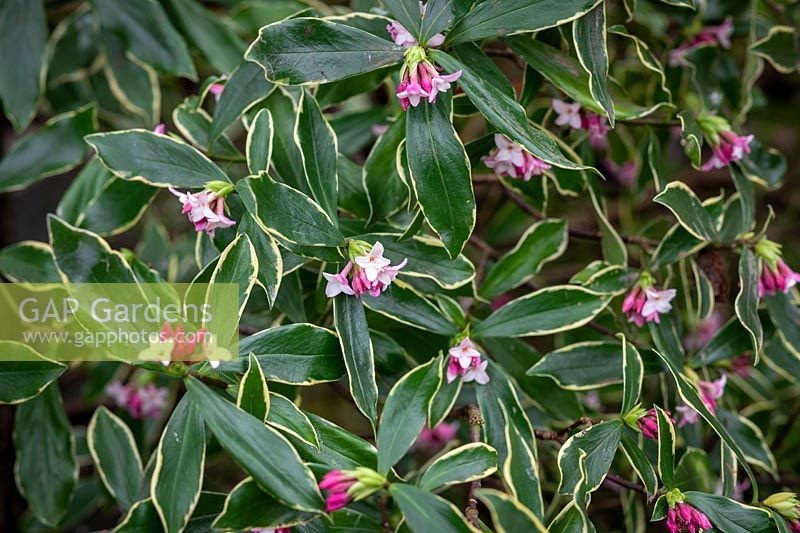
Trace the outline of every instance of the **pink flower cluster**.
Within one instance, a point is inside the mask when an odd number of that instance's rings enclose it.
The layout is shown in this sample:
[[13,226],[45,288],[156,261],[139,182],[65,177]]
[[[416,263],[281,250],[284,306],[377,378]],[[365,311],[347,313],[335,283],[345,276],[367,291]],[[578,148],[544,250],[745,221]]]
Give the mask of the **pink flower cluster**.
[[717,45],[727,49],[731,47],[731,39],[734,30],[733,25],[733,21],[731,17],[727,17],[722,24],[715,26],[709,26],[704,28],[699,32],[690,41],[671,51],[669,57],[669,66],[676,67],[680,66],[685,55],[691,50],[702,45]]
[[119,380],[116,380],[105,387],[105,392],[114,402],[119,407],[128,411],[131,416],[138,419],[155,418],[159,416],[166,405],[166,401],[168,394],[168,389],[164,387],[157,387],[150,382],[142,387],[138,387],[130,384],[126,385],[122,384]]
[[706,515],[690,505],[684,502],[679,502],[674,506],[669,508],[667,513],[666,528],[671,533],[681,533],[685,528],[688,533],[698,533],[704,530],[708,530],[714,527]]
[[800,533],[800,520],[793,520],[788,522],[792,533]]
[[451,441],[456,436],[459,425],[458,422],[449,423],[443,422],[432,429],[427,427],[423,428],[416,440],[415,447],[426,450],[433,451],[439,450]]
[[529,181],[533,175],[537,176],[550,169],[551,165],[532,155],[520,146],[501,134],[494,134],[494,140],[496,148],[492,150],[488,156],[484,156],[482,160],[487,167],[494,170],[498,176],[507,176],[513,178],[521,178],[525,181]]
[[319,489],[327,491],[326,504],[326,512],[332,512],[343,508],[353,500],[352,496],[348,491],[359,481],[352,473],[341,470],[332,470],[325,475],[319,485]]
[[775,295],[777,291],[788,293],[800,280],[800,273],[793,271],[782,259],[778,259],[773,269],[766,261],[762,264],[761,272],[758,283],[759,290],[759,294],[762,298],[766,295]]
[[628,322],[635,323],[637,327],[641,327],[647,322],[660,322],[660,315],[668,313],[672,309],[671,302],[676,295],[676,289],[669,289],[660,291],[651,287],[643,288],[641,284],[637,284],[626,297],[623,302],[622,311],[628,318]]
[[179,200],[183,206],[182,214],[186,214],[188,218],[194,225],[197,232],[205,231],[208,235],[213,237],[216,228],[228,228],[236,223],[227,217],[224,212],[225,205],[224,198],[212,191],[208,190],[204,190],[198,193],[194,194],[190,192],[183,193],[170,186],[169,189]]
[[730,130],[724,130],[719,133],[719,143],[712,147],[712,155],[707,162],[702,165],[701,170],[706,171],[717,168],[725,168],[732,162],[740,160],[751,151],[750,144],[755,137],[752,135],[741,136]]
[[465,337],[458,345],[449,349],[448,353],[450,357],[446,374],[447,382],[451,383],[460,375],[463,382],[470,382],[474,381],[480,385],[484,385],[488,383],[490,379],[486,371],[488,364],[488,360],[483,360],[479,351],[477,350],[469,337]]
[[291,533],[291,527],[280,527],[278,528],[254,528],[249,531],[252,533]]
[[[393,41],[399,46],[406,48],[410,48],[419,44],[414,36],[399,22],[394,21],[385,27],[389,33]],[[438,33],[430,38],[426,44],[429,47],[437,47],[444,43],[445,39],[444,34]],[[426,11],[426,7],[422,0],[419,3],[420,14],[424,17]]]
[[[378,296],[390,286],[400,271],[407,263],[407,258],[398,264],[393,266],[388,258],[383,257],[384,246],[377,240],[370,251],[360,256],[356,256],[346,264],[342,271],[336,274],[322,273],[328,283],[325,290],[327,297],[334,298],[340,294],[353,295],[357,298],[366,292],[374,297]],[[352,270],[352,285],[347,278]]]
[[607,138],[610,128],[605,118],[591,112],[582,110],[581,104],[576,102],[572,103],[568,103],[558,99],[552,99],[552,108],[558,115],[554,123],[559,126],[568,126],[575,130],[586,130],[590,144],[596,151],[604,150],[608,147]]
[[429,103],[435,103],[438,93],[445,93],[449,91],[452,85],[462,74],[461,70],[451,74],[442,75],[430,61],[425,59],[418,62],[404,65],[401,74],[401,82],[398,86],[396,95],[400,102],[403,110],[407,110],[409,106],[417,107],[423,99],[427,99]]
[[[658,439],[658,432],[657,413],[655,408],[652,408],[647,411],[645,415],[641,417],[637,420],[637,424],[643,435],[647,438],[654,439]],[[675,421],[668,410],[663,412],[669,417],[674,425]]]
[[[717,400],[721,398],[724,394],[725,388],[727,381],[727,374],[723,373],[717,380],[711,381],[699,380],[697,384],[701,399],[708,410],[714,413],[717,406]],[[682,405],[675,407],[681,417],[678,426],[682,427],[687,424],[692,425],[698,422],[700,415],[695,409],[688,405]]]

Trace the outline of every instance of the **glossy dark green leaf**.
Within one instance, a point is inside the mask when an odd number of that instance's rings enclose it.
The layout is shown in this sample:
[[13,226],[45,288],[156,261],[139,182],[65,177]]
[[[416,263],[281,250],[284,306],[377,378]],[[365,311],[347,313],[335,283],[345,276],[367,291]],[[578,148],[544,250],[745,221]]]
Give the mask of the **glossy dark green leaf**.
[[7,279],[14,282],[45,283],[62,281],[56,268],[51,247],[47,244],[36,241],[22,241],[0,249],[0,274]]
[[24,44],[24,54],[3,54],[0,58],[0,68],[4,74],[0,79],[0,96],[5,114],[12,123],[17,131],[24,129],[34,117],[42,90],[40,83],[44,66],[46,41],[48,33],[47,18],[42,0],[11,0],[0,5],[0,49],[7,50],[19,49],[20,45]]
[[776,295],[765,298],[769,315],[785,345],[795,354],[800,354],[800,310],[789,295],[778,292]]
[[287,527],[309,519],[314,515],[287,507],[259,488],[257,483],[251,478],[247,478],[232,489],[225,501],[224,509],[214,522],[214,529],[231,530],[248,530],[258,528],[268,528]]
[[429,225],[438,234],[453,259],[460,253],[470,236],[475,224],[476,211],[469,162],[463,146],[451,122],[446,98],[439,98],[435,104],[426,104],[409,108],[406,114],[406,146],[414,189],[421,208]]
[[374,426],[377,416],[378,390],[375,379],[375,364],[373,348],[362,300],[354,297],[342,294],[335,298],[333,302],[334,321],[339,337],[345,364],[347,371],[350,390],[357,407],[370,421]]
[[773,475],[777,474],[777,464],[774,456],[760,428],[747,418],[738,413],[734,413],[724,409],[718,409],[715,413],[719,419],[739,445],[750,463],[762,468]]
[[695,9],[695,0],[659,0],[664,3],[672,6],[693,9]]
[[385,255],[396,264],[407,258],[408,264],[401,270],[401,277],[423,278],[431,280],[444,289],[456,289],[465,285],[473,279],[475,270],[471,262],[463,255],[459,255],[455,260],[451,260],[445,248],[437,241],[431,238],[423,237],[416,237],[405,240],[401,240],[397,234],[377,233],[371,233],[356,237],[370,242],[377,241],[382,243],[385,249]]
[[524,425],[526,436],[524,436],[517,423],[508,412],[508,408],[501,401],[500,406],[505,424],[506,457],[501,466],[503,477],[511,495],[536,515],[539,519],[543,519],[545,514],[539,470],[536,443],[527,434],[529,427]]
[[425,471],[420,481],[420,488],[431,491],[444,486],[455,484],[465,483],[486,477],[494,473],[497,469],[497,452],[492,448],[484,443],[477,442],[464,445],[448,452],[435,460]]
[[165,531],[169,533],[182,531],[188,522],[200,498],[204,469],[206,445],[206,435],[204,421],[197,407],[188,396],[184,396],[173,412],[161,436],[156,453],[156,460],[151,482],[150,493],[152,502],[160,518]]
[[62,363],[45,358],[26,344],[10,341],[0,341],[0,395],[0,404],[17,404],[27,401],[41,393],[46,387],[64,373],[66,366]]
[[267,171],[270,167],[274,133],[272,115],[268,109],[262,109],[256,115],[251,123],[248,131],[246,149],[248,168],[251,174],[258,174],[262,171]]
[[263,27],[259,33],[259,37],[250,47],[245,56],[249,60],[259,64],[264,69],[267,79],[275,82],[292,85],[330,82],[370,71],[402,61],[404,50],[389,40],[380,38],[365,31],[348,25],[311,18],[295,18],[276,23]]
[[312,473],[302,462],[296,452],[284,437],[267,425],[223,399],[199,381],[190,377],[185,382],[189,393],[201,412],[204,419],[220,444],[246,471],[252,475],[259,487],[265,490],[284,504],[298,510],[313,511],[324,509],[323,502]]
[[212,130],[209,135],[209,140],[212,141],[216,139],[244,113],[258,102],[265,98],[274,90],[275,86],[265,79],[263,70],[257,65],[248,61],[242,61],[226,83],[214,110]]
[[755,359],[753,364],[757,366],[763,343],[763,329],[758,312],[759,298],[759,261],[750,249],[744,248],[741,252],[739,263],[739,281],[740,289],[735,301],[735,307],[736,315],[742,325],[749,333],[752,345],[752,351]]
[[270,408],[270,395],[267,386],[266,380],[257,358],[251,353],[248,357],[248,367],[240,383],[237,398],[237,406],[257,418],[266,421]]
[[674,487],[675,481],[675,455],[676,437],[673,423],[671,419],[660,407],[656,407],[657,422],[658,428],[658,470],[659,476],[666,489],[670,489]]
[[666,314],[661,317],[660,322],[656,323],[652,322],[648,323],[649,330],[656,348],[663,354],[671,359],[678,365],[682,365],[685,359],[685,352],[682,341],[673,322],[674,318],[674,314]]
[[631,466],[647,490],[648,494],[655,494],[658,487],[658,480],[652,465],[637,441],[635,439],[635,433],[628,429],[623,432],[621,439],[621,447]]
[[365,162],[363,169],[363,184],[369,202],[370,216],[369,221],[380,221],[402,209],[408,198],[408,187],[401,177],[398,164],[398,152],[401,142],[405,139],[406,121],[398,120],[389,125],[385,133],[380,136],[372,148]]
[[219,136],[212,144],[210,140],[210,132],[213,126],[211,117],[202,108],[196,109],[193,103],[185,102],[175,108],[172,114],[173,121],[176,127],[180,132],[193,146],[202,151],[208,149],[208,153],[215,157],[235,160],[244,157],[226,135]]
[[704,450],[693,448],[689,448],[681,457],[675,471],[675,486],[683,492],[694,490],[711,493],[715,491],[716,487],[716,477],[712,469],[709,456]]
[[438,358],[417,367],[406,374],[393,386],[388,395],[383,409],[377,434],[378,462],[378,472],[385,474],[399,461],[414,442],[425,424],[429,402],[440,385],[442,377]]
[[55,526],[65,514],[71,500],[78,475],[78,467],[74,434],[64,409],[58,385],[54,382],[36,397],[22,404],[16,409],[14,418],[15,480],[20,493],[27,501],[35,517],[46,525]]
[[620,382],[623,378],[622,366],[624,359],[624,349],[622,345],[615,342],[597,341],[586,341],[561,348],[546,355],[527,371],[527,375],[548,377],[552,379],[561,387],[568,390],[584,390],[598,388]]
[[493,126],[509,138],[523,146],[529,152],[545,161],[561,168],[574,169],[585,168],[569,160],[563,155],[554,139],[547,132],[536,127],[529,122],[524,110],[519,104],[492,84],[485,83],[481,75],[451,56],[439,51],[432,51],[431,55],[437,63],[441,65],[449,72],[463,71],[458,83],[473,103]]
[[490,512],[495,530],[499,533],[512,533],[520,531],[532,531],[542,533],[548,531],[538,517],[516,500],[505,493],[493,489],[483,488],[476,492],[477,497],[486,505]]
[[306,414],[302,411],[291,401],[287,398],[278,394],[270,392],[269,399],[270,406],[267,421],[271,425],[288,434],[297,437],[309,445],[318,448],[319,446],[319,437],[315,428]]
[[377,298],[364,296],[364,305],[371,310],[377,312],[401,323],[445,336],[455,336],[459,330],[438,308],[418,292],[409,286],[402,282],[395,281],[390,287]]
[[448,34],[448,41],[452,44],[499,37],[516,33],[536,31],[566,23],[580,17],[591,10],[600,1],[594,0],[506,0],[502,2],[483,2],[474,7]]
[[55,214],[71,224],[77,224],[85,205],[92,201],[99,193],[112,176],[111,172],[98,158],[92,158],[81,170],[62,197]]
[[143,181],[147,183],[162,186],[172,185],[176,187],[203,188],[207,182],[213,180],[230,181],[226,174],[204,155],[194,148],[174,138],[144,130],[135,129],[89,135],[85,141],[95,149],[101,161],[118,176],[123,179]]
[[746,505],[722,496],[690,491],[685,493],[686,501],[691,505],[706,514],[716,528],[727,533],[764,533],[774,530],[769,512],[765,509]]
[[338,186],[337,163],[338,145],[336,135],[325,117],[313,96],[305,90],[301,95],[296,126],[296,136],[295,140],[301,153],[306,180],[314,198],[335,223],[337,215]]
[[82,137],[96,130],[95,109],[92,105],[53,117],[39,130],[22,138],[11,146],[0,161],[0,192],[7,192],[22,189],[41,179],[66,172],[79,164],[88,152]]
[[431,493],[410,485],[400,484],[392,484],[389,489],[390,494],[400,509],[411,532],[416,533],[427,533],[434,531],[445,533],[468,532],[473,531],[463,516],[452,503]]
[[489,83],[506,95],[513,99],[516,97],[515,90],[512,84],[506,76],[502,69],[475,43],[467,43],[454,47],[451,52],[453,56],[464,64],[472,71],[481,73],[486,83]]
[[479,293],[486,298],[491,298],[515,288],[528,281],[537,274],[544,264],[561,256],[566,249],[568,241],[566,224],[563,219],[539,221],[526,230],[520,238],[514,248],[498,260],[488,271],[483,281],[480,285]]
[[56,212],[69,223],[104,236],[114,235],[125,231],[137,223],[159,190],[141,182],[122,180],[113,175],[96,157],[90,161],[73,181],[60,203]]
[[192,46],[200,50],[207,60],[215,69],[224,73],[231,73],[237,66],[245,50],[244,44],[230,25],[225,23],[219,16],[207,10],[194,0],[167,0],[167,7],[174,15],[181,33],[186,36]]
[[99,35],[106,60],[103,69],[111,92],[122,107],[126,110],[143,118],[149,126],[158,121],[161,105],[161,94],[157,72],[147,64],[140,61],[130,54],[127,44],[122,35],[109,32],[104,32]]
[[589,76],[589,90],[595,101],[604,109],[612,128],[614,127],[615,117],[614,106],[607,85],[609,62],[606,40],[606,22],[605,3],[601,3],[574,22],[573,33],[574,44],[580,63]]
[[559,388],[551,378],[536,376],[525,375],[532,362],[540,360],[541,356],[532,346],[523,340],[518,339],[488,338],[481,340],[481,344],[488,350],[492,357],[514,381],[521,391],[525,393],[529,399],[539,405],[543,411],[557,420],[572,421],[583,416],[582,406],[579,402],[575,393]]
[[795,29],[787,26],[772,26],[764,37],[753,43],[750,47],[751,52],[765,59],[777,70],[782,73],[787,74],[800,69],[800,63],[797,58],[796,49],[797,33]]
[[249,213],[242,216],[237,228],[240,233],[247,235],[255,250],[255,254],[258,259],[258,269],[256,282],[265,290],[270,306],[274,305],[280,286],[284,269],[282,256],[275,240],[258,226]]
[[680,112],[677,116],[681,122],[682,130],[682,146],[693,167],[699,168],[701,164],[702,151],[704,138],[703,132],[691,111],[686,110]]
[[327,465],[333,469],[351,469],[361,465],[375,470],[377,463],[377,451],[371,443],[321,417],[309,413],[308,416],[319,438],[319,448],[306,444],[302,441],[289,437],[304,459],[310,462]]
[[143,468],[134,437],[127,425],[118,417],[102,406],[95,411],[87,429],[87,437],[89,449],[96,468],[104,485],[111,495],[124,509],[128,509],[135,503],[137,494],[143,479]]
[[[570,98],[581,104],[585,108],[601,115],[605,114],[604,108],[597,103],[590,88],[592,80],[579,61],[559,49],[540,40],[532,39],[528,34],[507,39],[512,49],[523,58],[525,62],[564,92]],[[640,104],[632,100],[625,91],[625,87],[609,78],[606,86],[612,98],[616,117],[620,119],[631,119],[643,117],[652,113],[657,109],[668,104],[664,101],[658,101],[653,104]]]
[[469,1],[457,0],[431,0],[426,3],[424,16],[422,20],[421,28],[419,33],[421,42],[425,43],[436,34],[452,26],[455,21],[466,13],[471,6]]
[[[242,339],[240,343],[240,353],[244,355],[252,353],[257,357],[268,380],[294,384],[310,384],[340,379],[346,372],[337,336],[329,330],[309,324],[293,324],[268,329]],[[247,358],[243,357],[237,360],[220,364],[220,370],[244,373],[247,367]]]
[[664,356],[658,352],[655,352],[661,359],[672,378],[683,402],[692,407],[714,430],[721,439],[732,451],[747,474],[753,487],[754,499],[758,499],[758,490],[757,481],[753,472],[747,461],[745,453],[722,424],[707,407],[702,400],[696,386],[680,372],[680,366],[669,358]]
[[92,6],[99,19],[101,31],[122,35],[132,54],[142,61],[163,72],[196,79],[196,71],[185,42],[171,24],[161,5],[153,0],[133,0],[120,4],[114,0],[91,0]]
[[312,194],[306,178],[302,152],[295,141],[298,112],[298,107],[302,93],[300,89],[280,86],[277,90],[273,91],[261,105],[270,111],[273,119],[274,132],[273,137],[272,166],[280,181],[310,196]]
[[705,247],[708,243],[696,238],[683,228],[680,224],[675,224],[664,236],[655,251],[653,259],[651,264],[653,268],[657,268],[669,265],[694,253]]
[[421,10],[418,1],[414,0],[386,0],[382,2],[389,11],[412,35],[417,36],[420,34],[421,22]]
[[579,327],[590,321],[607,306],[610,300],[608,296],[574,286],[557,286],[543,289],[511,301],[493,313],[482,322],[474,327],[473,334],[474,338],[487,337],[517,337],[546,335]]
[[[561,474],[561,480],[558,491],[563,494],[571,494],[580,483],[586,493],[592,492],[598,488],[607,474],[615,454],[624,428],[621,420],[610,420],[589,427],[572,436],[561,448],[558,457],[558,463]],[[586,479],[581,481],[579,465],[580,452],[585,453]]]
[[105,241],[95,234],[74,227],[66,223],[57,217],[50,215],[48,219],[50,238],[57,267],[70,283],[136,283],[136,278],[121,254],[112,250]]
[[691,189],[682,182],[675,181],[668,184],[665,189],[654,198],[654,202],[664,205],[674,214],[681,226],[693,236],[698,239],[710,241],[717,237],[717,231],[716,226],[711,216],[704,208],[701,202]]
[[345,244],[345,240],[330,218],[320,206],[301,192],[286,185],[277,182],[263,172],[259,177],[252,177],[239,181],[236,188],[248,210],[262,228],[277,237],[300,245],[337,247]]
[[623,382],[623,398],[620,411],[623,415],[629,412],[639,403],[644,373],[644,367],[642,359],[636,347],[623,339],[623,364],[622,368]]

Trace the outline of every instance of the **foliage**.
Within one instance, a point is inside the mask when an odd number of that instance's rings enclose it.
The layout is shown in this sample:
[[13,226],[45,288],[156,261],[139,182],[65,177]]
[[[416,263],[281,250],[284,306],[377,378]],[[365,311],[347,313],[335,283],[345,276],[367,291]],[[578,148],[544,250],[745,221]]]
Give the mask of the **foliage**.
[[[771,104],[759,84],[764,74],[798,77],[800,7],[793,1],[592,0],[354,0],[347,6],[313,0],[95,0],[83,1],[5,0],[0,5],[0,99],[16,139],[0,161],[0,194],[21,191],[53,175],[74,175],[54,214],[48,215],[49,242],[23,241],[0,250],[0,274],[11,282],[238,283],[241,340],[239,358],[219,364],[90,362],[66,366],[19,343],[0,341],[7,362],[0,363],[0,404],[14,404],[15,486],[28,505],[20,529],[202,530],[383,531],[644,531],[646,521],[731,532],[784,531],[800,526],[797,500],[776,494],[796,484],[800,317],[794,242],[778,243],[766,195],[782,187],[789,165],[748,117]],[[180,203],[209,208],[201,211],[179,215]]]

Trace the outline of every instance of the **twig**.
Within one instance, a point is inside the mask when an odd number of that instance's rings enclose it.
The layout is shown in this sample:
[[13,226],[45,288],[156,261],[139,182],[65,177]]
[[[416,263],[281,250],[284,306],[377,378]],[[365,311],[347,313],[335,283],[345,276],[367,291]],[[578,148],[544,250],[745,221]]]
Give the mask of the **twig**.
[[[518,207],[537,220],[542,220],[546,218],[543,214],[530,205],[523,197],[511,189],[504,187],[505,193]],[[600,241],[603,237],[600,232],[573,228],[568,228],[569,237],[580,239],[596,241]],[[657,242],[642,236],[620,234],[621,239],[628,244],[634,244],[646,249],[656,245]]]
[[[481,442],[481,427],[484,422],[482,415],[478,406],[474,404],[467,404],[462,411],[462,416],[470,426],[470,436],[471,442]],[[467,506],[465,513],[467,519],[475,528],[480,528],[479,514],[477,508],[477,501],[475,493],[481,486],[481,481],[479,479],[471,482],[468,492],[467,501]]]
[[647,493],[646,489],[642,485],[625,479],[609,472],[606,476],[604,482],[608,482],[619,486],[625,488],[629,489],[641,494],[646,495]]
[[388,512],[388,495],[384,494],[380,496],[378,501],[381,515],[382,525],[384,529],[385,533],[393,533],[394,529],[391,524]]

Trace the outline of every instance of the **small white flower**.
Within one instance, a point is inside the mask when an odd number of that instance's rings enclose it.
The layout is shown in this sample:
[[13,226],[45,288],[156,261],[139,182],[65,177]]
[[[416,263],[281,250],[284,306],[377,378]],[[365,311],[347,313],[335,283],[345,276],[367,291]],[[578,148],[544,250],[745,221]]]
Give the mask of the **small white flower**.
[[652,315],[653,313],[664,314],[668,313],[672,308],[670,303],[676,295],[676,289],[668,289],[663,291],[659,291],[649,287],[646,291],[647,299],[642,309],[641,314],[646,317]]
[[558,115],[555,124],[559,126],[569,125],[572,129],[580,129],[582,126],[582,119],[580,114],[581,108],[580,103],[567,103],[557,99],[552,99],[552,108]]
[[379,274],[392,262],[388,259],[383,257],[384,247],[380,242],[376,242],[369,253],[364,256],[356,257],[355,262],[364,272],[368,281],[373,282],[377,279]]

